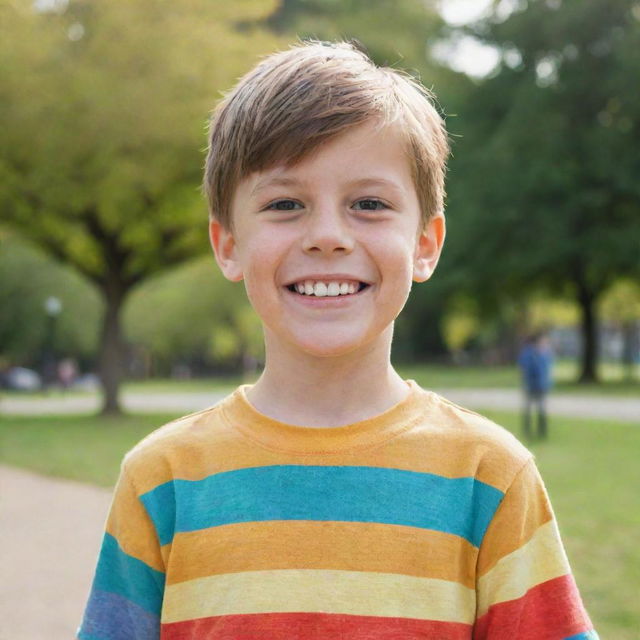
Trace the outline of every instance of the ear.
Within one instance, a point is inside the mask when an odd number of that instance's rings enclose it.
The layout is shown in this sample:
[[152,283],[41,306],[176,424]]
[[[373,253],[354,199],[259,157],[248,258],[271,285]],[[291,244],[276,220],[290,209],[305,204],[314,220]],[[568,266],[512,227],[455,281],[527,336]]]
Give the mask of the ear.
[[232,231],[225,229],[221,223],[216,220],[212,220],[209,225],[209,237],[216,261],[224,276],[229,280],[235,282],[243,280],[243,273],[239,257],[236,243]]
[[421,232],[416,242],[416,246],[414,255],[413,278],[414,282],[423,282],[427,280],[432,276],[434,272],[441,254],[446,232],[446,226],[444,213],[440,212],[432,216]]

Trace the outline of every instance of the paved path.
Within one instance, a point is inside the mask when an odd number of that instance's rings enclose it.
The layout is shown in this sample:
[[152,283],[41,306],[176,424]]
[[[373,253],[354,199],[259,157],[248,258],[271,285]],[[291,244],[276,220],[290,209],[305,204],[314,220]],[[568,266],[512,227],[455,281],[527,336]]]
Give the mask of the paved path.
[[0,466],[0,636],[1,640],[72,640],[80,621],[90,586],[110,500],[111,491],[75,482],[49,478],[6,466]]
[[[605,419],[640,423],[640,395],[621,397],[555,393],[549,397],[549,412],[554,415]],[[202,392],[172,392],[168,393],[130,392],[123,394],[123,403],[126,409],[137,412],[173,413],[177,415],[206,408],[218,402],[225,394],[219,391],[210,393]],[[100,399],[94,395],[80,396],[66,396],[37,399],[13,396],[0,399],[0,414],[64,414],[97,411]],[[515,389],[436,389],[445,397],[463,406],[476,410],[496,409],[512,411],[519,411],[522,403],[521,391]]]

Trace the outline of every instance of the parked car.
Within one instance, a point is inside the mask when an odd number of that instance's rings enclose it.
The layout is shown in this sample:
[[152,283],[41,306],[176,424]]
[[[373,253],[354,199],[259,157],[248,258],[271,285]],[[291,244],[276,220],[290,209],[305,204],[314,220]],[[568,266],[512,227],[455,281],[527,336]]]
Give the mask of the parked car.
[[42,389],[42,381],[41,377],[37,372],[27,368],[21,367],[12,367],[2,375],[2,386],[8,389],[20,391],[36,391]]

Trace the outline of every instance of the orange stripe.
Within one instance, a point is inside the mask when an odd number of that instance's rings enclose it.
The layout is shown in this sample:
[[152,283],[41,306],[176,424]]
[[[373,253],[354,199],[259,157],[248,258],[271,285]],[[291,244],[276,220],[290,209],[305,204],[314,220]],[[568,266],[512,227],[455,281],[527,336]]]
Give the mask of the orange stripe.
[[106,532],[113,536],[126,554],[138,559],[158,571],[165,572],[165,565],[158,545],[156,531],[144,507],[139,499],[132,482],[126,473],[122,473],[115,490],[114,497],[106,525]]
[[167,562],[172,558],[168,584],[214,575],[236,572],[287,569],[324,569],[404,574],[409,576],[433,578],[457,582],[469,588],[474,588],[474,577],[477,549],[460,537],[449,534],[410,527],[370,523],[291,521],[241,523],[216,527],[205,530],[176,534],[173,543],[163,547],[162,552]]
[[330,453],[293,453],[265,448],[226,424],[218,407],[195,414],[164,427],[150,436],[127,457],[127,464],[134,468],[140,494],[174,478],[198,480],[213,474],[236,469],[285,464],[368,466],[405,469],[451,477],[473,477],[502,491],[506,490],[528,455],[506,431],[497,428],[481,417],[444,404],[426,407],[422,422],[403,434],[374,447]]

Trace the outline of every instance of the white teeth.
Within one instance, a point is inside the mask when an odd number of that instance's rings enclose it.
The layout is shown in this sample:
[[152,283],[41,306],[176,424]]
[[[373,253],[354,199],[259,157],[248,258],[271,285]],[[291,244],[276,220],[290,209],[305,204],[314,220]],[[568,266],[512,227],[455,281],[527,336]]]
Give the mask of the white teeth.
[[295,290],[300,294],[304,295],[320,297],[336,297],[342,295],[347,295],[356,293],[359,289],[359,285],[352,282],[338,282],[336,281],[328,282],[307,280],[303,282],[299,282],[294,285]]
[[327,285],[326,285],[322,282],[317,282],[314,286],[314,295],[318,297],[323,297],[327,295],[328,290]]
[[327,295],[330,296],[336,296],[340,295],[340,284],[335,282],[330,282],[327,288]]

